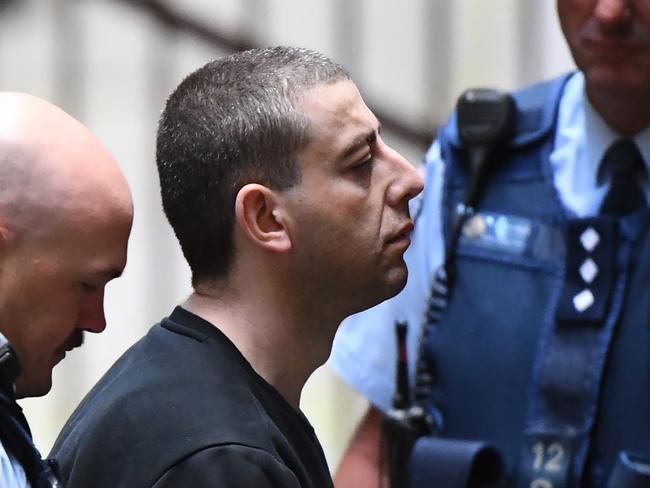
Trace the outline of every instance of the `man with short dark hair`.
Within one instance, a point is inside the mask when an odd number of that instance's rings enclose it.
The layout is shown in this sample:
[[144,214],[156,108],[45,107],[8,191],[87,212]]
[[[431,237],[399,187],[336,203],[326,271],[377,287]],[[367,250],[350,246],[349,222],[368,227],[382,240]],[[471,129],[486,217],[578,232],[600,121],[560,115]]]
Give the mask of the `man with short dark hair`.
[[407,275],[403,257],[412,227],[407,202],[423,188],[418,171],[383,141],[378,122],[343,69],[324,56],[309,50],[277,47],[247,51],[215,60],[188,76],[169,98],[159,124],[157,155],[163,206],[192,271],[193,294],[119,359],[69,419],[53,449],[68,487],[183,487],[242,486],[324,487],[333,485],[322,451],[309,423],[299,410],[301,389],[312,371],[327,359],[335,332],[342,318],[394,295],[405,285]]
[[[382,413],[390,409],[394,386],[394,320],[408,318],[412,373],[419,354],[419,374],[412,378],[429,424],[409,463],[416,486],[462,486],[471,479],[474,446],[489,442],[504,454],[506,486],[547,487],[650,486],[650,368],[648,310],[650,271],[650,215],[646,206],[650,190],[647,167],[650,162],[650,2],[638,0],[557,0],[559,20],[579,71],[513,93],[517,108],[515,134],[499,152],[484,182],[484,191],[456,246],[450,250],[451,234],[469,179],[455,115],[439,134],[427,157],[426,189],[411,248],[405,257],[409,266],[409,285],[396,298],[351,318],[342,328],[333,349],[332,363],[348,382],[370,399],[372,406],[340,467],[337,487],[377,487]],[[448,258],[453,265],[441,298],[434,289],[434,271]],[[432,481],[437,473],[446,473],[446,480]]]
[[30,487],[34,488],[58,486],[50,468],[40,461],[40,456],[33,445],[27,423],[14,399],[45,395],[51,388],[53,367],[72,349],[82,344],[84,331],[99,333],[106,327],[103,305],[105,285],[121,274],[126,262],[127,242],[131,227],[133,211],[131,195],[124,176],[111,155],[89,130],[62,110],[34,96],[17,93],[0,92],[0,487]]

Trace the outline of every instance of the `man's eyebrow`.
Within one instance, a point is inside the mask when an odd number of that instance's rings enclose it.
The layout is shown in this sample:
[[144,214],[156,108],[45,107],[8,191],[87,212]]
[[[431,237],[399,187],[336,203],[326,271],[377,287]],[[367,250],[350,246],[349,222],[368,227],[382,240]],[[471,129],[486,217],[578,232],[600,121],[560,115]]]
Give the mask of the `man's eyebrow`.
[[107,274],[110,278],[110,280],[121,277],[123,273],[123,270],[121,269],[115,269]]
[[372,129],[365,134],[354,139],[354,141],[342,152],[341,159],[347,159],[362,148],[372,144],[376,141],[378,133],[380,133],[381,129],[381,125],[379,125],[377,129]]
[[119,277],[123,275],[123,270],[118,268],[110,269],[97,270],[92,273],[98,277],[106,280],[107,282]]

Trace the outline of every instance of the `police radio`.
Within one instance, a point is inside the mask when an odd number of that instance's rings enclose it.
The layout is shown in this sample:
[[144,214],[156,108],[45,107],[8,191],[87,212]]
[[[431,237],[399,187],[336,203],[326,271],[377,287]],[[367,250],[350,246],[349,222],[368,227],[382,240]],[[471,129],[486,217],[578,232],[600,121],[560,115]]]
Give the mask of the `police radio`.
[[459,98],[456,108],[458,133],[464,149],[469,167],[465,197],[454,225],[451,236],[446,248],[445,263],[446,271],[450,272],[459,236],[464,223],[473,214],[487,176],[490,164],[494,162],[493,153],[511,138],[514,132],[515,120],[515,102],[510,94],[487,88],[479,88],[465,91]]
[[[388,441],[388,471],[391,488],[408,487],[416,478],[426,479],[430,486],[444,485],[451,479],[457,480],[458,486],[491,486],[498,483],[503,475],[503,463],[497,450],[483,442],[454,441],[435,437],[441,423],[434,410],[426,409],[433,379],[424,349],[428,333],[440,320],[447,306],[453,279],[453,263],[461,230],[468,218],[472,216],[487,177],[494,152],[513,136],[515,121],[515,104],[511,95],[493,89],[479,88],[465,91],[459,98],[456,107],[457,130],[464,149],[468,166],[468,179],[463,203],[459,208],[445,250],[445,260],[435,273],[423,325],[420,332],[418,358],[416,365],[414,398],[412,402],[408,380],[406,340],[407,323],[403,322],[396,323],[397,342],[398,346],[396,389],[392,408],[384,418],[384,431]],[[418,455],[427,456],[441,451],[450,462],[444,467],[414,462]]]

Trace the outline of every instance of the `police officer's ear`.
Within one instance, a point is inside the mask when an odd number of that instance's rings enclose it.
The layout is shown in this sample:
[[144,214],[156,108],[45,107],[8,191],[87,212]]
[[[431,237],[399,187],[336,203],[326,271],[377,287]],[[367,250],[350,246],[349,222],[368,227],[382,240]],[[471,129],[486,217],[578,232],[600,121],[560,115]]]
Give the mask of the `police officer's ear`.
[[275,252],[286,252],[291,249],[292,244],[285,217],[285,213],[275,193],[265,186],[258,184],[248,184],[241,188],[236,197],[235,208],[236,221],[244,236],[253,244]]

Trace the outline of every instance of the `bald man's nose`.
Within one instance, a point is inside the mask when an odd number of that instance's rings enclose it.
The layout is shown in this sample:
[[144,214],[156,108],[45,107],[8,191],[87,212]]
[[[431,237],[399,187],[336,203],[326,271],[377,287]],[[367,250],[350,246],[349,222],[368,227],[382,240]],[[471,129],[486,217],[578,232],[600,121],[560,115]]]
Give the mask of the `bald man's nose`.
[[95,333],[100,333],[106,328],[106,322],[104,310],[104,288],[102,288],[86,294],[83,299],[80,309],[78,328],[84,330]]

